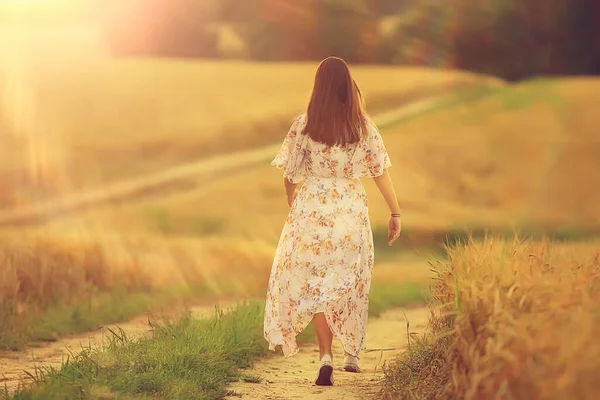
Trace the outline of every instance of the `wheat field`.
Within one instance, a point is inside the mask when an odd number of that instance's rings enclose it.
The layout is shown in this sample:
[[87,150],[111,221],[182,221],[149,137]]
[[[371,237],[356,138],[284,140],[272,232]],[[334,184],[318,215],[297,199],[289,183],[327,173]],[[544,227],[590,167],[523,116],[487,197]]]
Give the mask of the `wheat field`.
[[597,371],[600,366],[600,345],[597,338],[600,333],[600,242],[560,243],[517,240],[510,242],[489,238],[482,242],[469,242],[449,250],[449,260],[437,265],[438,282],[433,289],[434,303],[430,320],[431,332],[423,338],[414,338],[411,350],[405,357],[387,368],[385,386],[382,394],[384,398],[447,399],[576,399],[595,399],[600,391]]
[[[292,118],[306,106],[316,64],[267,64],[231,61],[115,60],[93,46],[89,36],[69,33],[74,41],[57,57],[41,38],[32,39],[27,50],[0,59],[1,126],[0,131],[0,206],[5,209],[159,171],[210,155],[280,142]],[[404,213],[405,241],[410,247],[411,234],[446,233],[459,227],[502,229],[527,226],[540,231],[563,227],[579,230],[597,230],[600,217],[592,199],[597,196],[599,142],[594,130],[600,121],[594,112],[592,89],[599,81],[574,79],[538,80],[510,87],[497,80],[465,73],[411,68],[353,67],[354,76],[365,92],[369,111],[373,114],[428,96],[455,94],[455,102],[385,128],[382,132],[394,165],[391,171]],[[204,292],[217,296],[263,293],[275,245],[287,210],[283,195],[280,172],[265,164],[162,190],[159,197],[141,197],[119,205],[111,204],[49,221],[37,230],[4,230],[1,240],[0,303],[2,326],[13,338],[45,310],[88,302],[92,308],[99,292],[156,293],[175,287],[179,294]],[[429,282],[428,264],[418,257],[392,252],[380,256],[374,282]],[[364,182],[370,198],[371,220],[376,231],[387,222],[387,209],[371,181]],[[460,92],[487,90],[489,95],[461,99]],[[0,50],[15,49],[3,37]],[[56,35],[54,42],[64,44],[65,32]],[[227,279],[233,272],[239,278],[233,282]]]
[[[39,198],[53,197],[157,172],[218,153],[228,153],[272,143],[278,139],[291,120],[304,109],[309,96],[316,64],[266,64],[231,61],[115,60],[102,58],[91,64],[51,64],[39,70],[17,63],[10,68],[0,66],[0,82],[13,82],[0,86],[0,91],[6,100],[3,110],[0,140],[0,176],[23,194],[1,199],[8,206],[29,201],[35,192]],[[486,79],[469,74],[413,68],[357,67],[353,70],[374,110],[387,110],[413,99],[451,93],[459,88],[486,84]]]
[[[594,130],[597,118],[582,87],[598,85],[594,80],[534,81],[520,85],[494,89],[488,96],[445,106],[387,128],[382,132],[394,165],[391,170],[403,211],[404,239],[409,249],[414,237],[429,232],[443,235],[457,228],[503,230],[530,228],[540,232],[565,227],[575,230],[596,232],[600,218],[594,203],[600,171],[597,157],[599,142]],[[13,231],[6,234],[12,247],[5,247],[4,256],[18,260],[22,255],[31,253],[31,246],[40,246],[40,259],[4,264],[2,273],[6,284],[2,292],[9,310],[43,307],[44,301],[63,294],[66,302],[84,294],[91,287],[111,288],[119,283],[130,289],[167,287],[171,285],[218,282],[228,262],[233,264],[230,271],[246,271],[253,277],[266,276],[274,247],[287,211],[279,171],[264,165],[165,190],[159,197],[144,197],[119,205],[108,205],[50,221],[44,230],[34,233]],[[383,281],[395,276],[400,280],[427,280],[428,272],[425,262],[411,260],[402,263],[416,268],[397,268],[396,261],[384,259],[379,273]],[[387,210],[372,181],[365,181],[370,200],[371,220],[375,229],[386,224]],[[237,252],[224,250],[206,263],[200,257],[207,245],[227,249],[248,242],[247,251],[249,270],[234,262]],[[71,282],[62,276],[73,276],[73,289],[59,289],[46,295],[53,281]],[[44,269],[45,256],[71,260],[60,268]],[[242,293],[265,284],[249,279],[247,287],[238,288]],[[31,285],[15,290],[24,276],[30,276]],[[183,275],[179,265],[189,265],[191,275]],[[173,246],[183,249],[181,255],[173,255]],[[149,243],[140,247],[138,237]]]
[[[115,231],[84,228],[70,231],[47,229],[0,231],[0,344],[0,348],[20,348],[26,341],[56,339],[55,335],[96,328],[97,324],[131,317],[135,314],[146,312],[150,308],[159,309],[170,303],[178,304],[182,301],[226,300],[238,296],[252,297],[262,293],[266,287],[265,271],[270,267],[273,249],[262,242],[178,239],[166,240],[162,237],[143,235],[122,235]],[[132,309],[121,312],[118,304],[106,304],[107,299],[128,306],[128,301],[142,295],[149,298],[143,304],[131,304]],[[88,322],[73,313],[90,313]],[[233,273],[240,278],[233,281],[227,278]],[[47,321],[53,314],[57,321]]]
[[[441,108],[383,129],[382,133],[393,165],[390,170],[404,214],[403,222],[408,229],[441,232],[462,228],[500,230],[554,231],[562,229],[597,232],[600,221],[600,212],[594,199],[598,198],[600,139],[596,128],[600,123],[590,91],[600,87],[599,80],[559,79],[534,81],[495,90],[486,97]],[[185,188],[166,191],[158,198],[151,196],[129,204],[115,205],[93,210],[81,217],[113,224],[120,230],[140,231],[171,235],[263,238],[269,241],[277,240],[287,208],[283,194],[280,172],[266,164],[211,178],[191,179]],[[387,208],[373,183],[367,179],[364,183],[370,198],[371,219],[374,225],[386,224]]]
[[[483,98],[443,107],[385,129],[383,134],[394,165],[391,171],[404,213],[403,246],[409,251],[389,252],[378,246],[378,265],[374,277],[375,282],[429,281],[428,265],[422,258],[411,256],[415,248],[442,240],[455,229],[526,230],[545,232],[564,227],[587,234],[597,234],[599,219],[594,203],[600,171],[596,156],[599,152],[594,127],[596,117],[582,88],[598,84],[594,81],[568,80],[531,82],[498,90]],[[109,291],[116,286],[154,291],[174,285],[191,286],[211,284],[213,293],[261,293],[265,286],[272,255],[287,210],[281,185],[280,171],[264,165],[167,190],[158,197],[145,197],[119,205],[108,205],[50,221],[43,230],[30,233],[7,232],[6,237],[13,237],[3,254],[16,260],[38,248],[39,259],[5,264],[3,275],[5,304],[14,304],[13,310],[42,308],[55,295],[65,302],[87,295],[89,287],[99,287]],[[371,220],[376,233],[387,221],[386,207],[372,182],[366,180],[365,185],[370,198]],[[54,263],[45,257],[72,260],[54,268],[43,267]],[[22,284],[23,276],[30,276],[32,283],[16,292],[10,289]],[[229,284],[226,278],[231,273],[244,278]],[[204,260],[207,249],[211,249],[211,258]],[[62,281],[69,288],[53,284]]]
[[[291,119],[305,107],[312,85],[316,63],[258,63],[235,61],[180,61],[165,59],[113,59],[104,48],[99,32],[92,27],[41,23],[37,26],[3,24],[0,28],[0,207],[4,212],[18,206],[36,205],[49,199],[153,173],[222,152],[232,152],[279,141]],[[264,291],[275,244],[259,232],[230,239],[223,229],[235,231],[221,222],[217,209],[204,202],[194,206],[202,215],[192,218],[195,231],[188,235],[171,231],[171,216],[165,214],[160,206],[143,207],[134,201],[133,209],[142,211],[153,224],[152,229],[137,229],[137,211],[124,219],[117,210],[94,210],[89,214],[74,214],[27,231],[7,228],[0,233],[0,318],[3,322],[0,334],[2,347],[20,347],[14,340],[35,338],[52,339],[57,326],[37,329],[48,310],[55,310],[66,329],[83,314],[114,306],[98,304],[105,294],[122,293],[124,297],[141,293],[159,298],[162,291],[175,290],[182,297],[205,293],[218,297],[242,293],[249,296]],[[466,88],[504,85],[501,81],[468,73],[411,68],[357,66],[352,68],[373,112],[384,111],[427,96],[450,94]],[[382,267],[382,282],[428,279],[421,261],[409,260],[406,265],[420,267],[399,270],[391,261]],[[281,213],[256,225],[271,229],[281,223]],[[78,329],[95,328],[94,321],[83,322]],[[231,282],[227,278],[233,272],[241,279]],[[128,318],[126,313],[110,318]],[[239,211],[248,206],[237,204]],[[273,203],[267,201],[259,210]],[[146,310],[139,304],[138,312]]]
[[[120,321],[150,310],[160,310],[169,305],[236,301],[263,297],[266,290],[275,247],[274,243],[252,238],[224,239],[220,237],[206,238],[167,237],[147,234],[121,233],[116,230],[85,226],[75,229],[42,228],[23,230],[0,230],[0,348],[20,348],[30,340],[55,340],[58,335],[96,328],[98,324]],[[425,260],[414,257],[379,262],[372,282],[386,290],[392,285],[420,285],[428,283],[431,277]],[[420,298],[420,286],[415,286],[414,293]],[[90,313],[89,317],[80,317],[79,313]]]
[[[281,141],[293,117],[305,109],[317,63],[268,63],[130,58],[117,60],[109,56],[96,27],[55,24],[34,26],[12,25],[3,19],[0,29],[0,212],[155,173],[214,155],[239,152]],[[493,78],[463,72],[407,67],[352,66],[354,75],[365,94],[370,114],[395,109],[413,100],[452,94],[454,99],[421,114],[387,126],[381,130],[393,164],[391,172],[404,215],[400,250],[387,250],[378,242],[389,215],[372,181],[365,181],[377,246],[373,288],[385,287],[391,299],[405,283],[416,283],[417,291],[432,280],[428,262],[418,252],[429,251],[457,229],[544,232],[567,231],[567,235],[597,236],[600,232],[599,186],[600,178],[600,117],[596,111],[600,80],[588,78],[536,79],[512,86]],[[165,188],[159,193],[69,214],[30,229],[0,229],[0,349],[20,349],[32,340],[47,340],[129,318],[153,307],[184,305],[209,297],[211,301],[263,297],[276,244],[287,210],[279,171],[265,164]],[[436,263],[430,332],[423,338],[411,337],[409,353],[396,364],[386,366],[382,397],[433,399],[594,399],[599,391],[600,242],[595,239],[571,242],[487,239],[458,244]],[[373,310],[389,305],[373,296]]]
[[[43,20],[27,23],[10,18],[0,25],[0,189],[0,208],[28,204],[146,174],[150,174],[208,156],[272,143],[295,115],[305,108],[312,86],[316,63],[269,63],[215,60],[179,60],[164,58],[116,58],[111,55],[98,24]],[[373,66],[354,66],[353,71],[374,111],[394,108],[408,101],[431,95],[447,94],[464,87],[502,85],[502,81],[465,72],[451,72],[432,69]]]

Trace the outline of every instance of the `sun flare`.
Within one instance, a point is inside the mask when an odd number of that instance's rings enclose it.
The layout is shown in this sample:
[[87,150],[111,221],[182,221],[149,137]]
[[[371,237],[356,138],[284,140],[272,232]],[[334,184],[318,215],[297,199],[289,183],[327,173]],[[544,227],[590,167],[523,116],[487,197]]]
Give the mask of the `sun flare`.
[[47,9],[55,9],[65,7],[63,6],[68,5],[71,0],[0,0],[0,13],[2,10],[15,11],[21,11]]
[[55,3],[57,4],[63,2],[62,0],[0,0],[0,4],[4,4],[16,6],[25,6],[43,4],[51,4]]

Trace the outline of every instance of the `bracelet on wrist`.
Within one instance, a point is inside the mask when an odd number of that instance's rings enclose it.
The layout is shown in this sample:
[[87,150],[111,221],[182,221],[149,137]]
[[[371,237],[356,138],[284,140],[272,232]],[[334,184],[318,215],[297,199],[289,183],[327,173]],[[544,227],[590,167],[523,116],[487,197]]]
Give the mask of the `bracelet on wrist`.
[[401,214],[399,213],[391,213],[391,217],[401,217]]

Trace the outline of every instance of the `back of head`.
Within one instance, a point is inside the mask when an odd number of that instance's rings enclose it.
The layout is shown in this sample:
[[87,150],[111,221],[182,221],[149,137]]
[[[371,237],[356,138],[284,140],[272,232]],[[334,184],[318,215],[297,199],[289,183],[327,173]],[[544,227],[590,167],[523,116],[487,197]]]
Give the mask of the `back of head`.
[[348,66],[343,60],[337,57],[329,57],[321,62],[317,70],[312,94],[307,111],[307,122],[303,133],[309,135],[313,140],[330,145],[342,145],[359,142],[367,132],[362,93],[352,77]]

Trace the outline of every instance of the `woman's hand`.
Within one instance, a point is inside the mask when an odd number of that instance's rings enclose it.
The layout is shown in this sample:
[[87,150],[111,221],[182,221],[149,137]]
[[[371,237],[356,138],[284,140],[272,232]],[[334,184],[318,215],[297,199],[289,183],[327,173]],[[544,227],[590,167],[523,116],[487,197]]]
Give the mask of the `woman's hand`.
[[388,225],[388,239],[389,241],[387,245],[392,246],[395,241],[399,238],[401,231],[401,221],[400,217],[395,216],[397,217],[391,216]]
[[288,206],[291,207],[298,193],[298,191],[297,189],[293,189],[295,190],[291,193],[287,195],[287,198]]
[[388,238],[389,242],[388,245],[391,246],[399,237],[401,229],[400,211],[396,195],[388,169],[385,169],[382,175],[374,178],[374,181],[378,187],[386,202],[392,215],[389,221],[388,228]]

